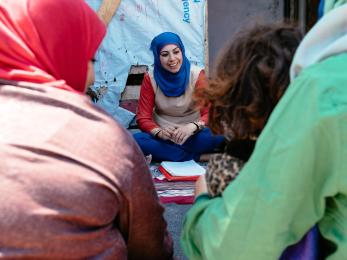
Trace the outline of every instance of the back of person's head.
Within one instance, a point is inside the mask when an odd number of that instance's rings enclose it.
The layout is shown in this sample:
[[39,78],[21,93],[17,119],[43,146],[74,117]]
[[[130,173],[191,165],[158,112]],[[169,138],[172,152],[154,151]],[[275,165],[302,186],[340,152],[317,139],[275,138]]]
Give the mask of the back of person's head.
[[0,2],[0,79],[45,84],[79,92],[83,92],[85,88],[88,61],[92,59],[105,33],[105,27],[94,11],[82,0],[10,0]]
[[217,64],[215,73],[210,81],[209,87],[196,92],[196,101],[201,105],[210,105],[209,125],[214,132],[223,134],[230,138],[239,139],[246,139],[258,136],[266,122],[273,109],[285,91],[289,83],[289,70],[292,59],[302,37],[302,35],[298,27],[291,25],[282,23],[280,24],[257,25],[249,29],[244,29],[237,34],[233,39],[230,45],[224,49]]

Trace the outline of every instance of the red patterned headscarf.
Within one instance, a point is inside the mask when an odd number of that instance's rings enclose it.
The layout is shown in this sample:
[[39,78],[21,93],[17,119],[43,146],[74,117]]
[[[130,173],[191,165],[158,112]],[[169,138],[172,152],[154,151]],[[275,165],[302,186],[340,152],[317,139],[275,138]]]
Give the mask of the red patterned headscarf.
[[39,83],[81,93],[85,88],[88,61],[93,58],[98,47],[105,34],[105,26],[92,9],[82,0],[0,0],[0,79]]

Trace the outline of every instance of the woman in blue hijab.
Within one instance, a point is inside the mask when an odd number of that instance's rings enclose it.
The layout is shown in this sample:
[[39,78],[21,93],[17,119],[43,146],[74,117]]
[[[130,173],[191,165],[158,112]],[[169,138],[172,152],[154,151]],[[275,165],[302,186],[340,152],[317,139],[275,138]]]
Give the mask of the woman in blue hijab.
[[154,68],[149,70],[145,75],[141,87],[137,116],[137,123],[139,127],[143,132],[134,134],[134,137],[145,155],[151,155],[155,161],[184,161],[193,159],[198,161],[201,154],[210,153],[223,142],[223,137],[219,136],[214,136],[209,129],[205,127],[208,120],[208,108],[203,108],[199,110],[193,105],[192,96],[195,89],[204,87],[207,83],[204,71],[200,68],[192,65],[186,56],[184,46],[180,38],[177,34],[170,32],[165,32],[158,35],[152,40],[150,49],[153,53],[154,59]]

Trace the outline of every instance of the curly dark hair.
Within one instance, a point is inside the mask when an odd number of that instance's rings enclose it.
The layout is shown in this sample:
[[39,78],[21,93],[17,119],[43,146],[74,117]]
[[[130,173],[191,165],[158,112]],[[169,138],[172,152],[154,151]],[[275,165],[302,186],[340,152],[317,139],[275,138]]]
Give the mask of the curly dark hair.
[[209,86],[203,89],[198,89],[195,94],[195,101],[201,106],[210,106],[209,121],[209,125],[213,132],[226,135],[227,137],[231,135],[233,139],[249,139],[258,136],[266,123],[270,114],[281,97],[289,84],[289,70],[295,51],[299,44],[302,38],[302,34],[296,25],[285,23],[275,23],[277,24],[257,25],[250,29],[241,31],[237,34],[231,43],[220,56],[221,58],[217,64],[215,75],[210,79]]

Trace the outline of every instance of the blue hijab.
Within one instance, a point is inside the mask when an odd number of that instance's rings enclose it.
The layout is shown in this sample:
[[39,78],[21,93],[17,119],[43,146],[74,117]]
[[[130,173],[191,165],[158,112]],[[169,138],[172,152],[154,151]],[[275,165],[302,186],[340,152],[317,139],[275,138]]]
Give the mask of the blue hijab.
[[[158,35],[152,40],[150,49],[152,50],[154,58],[154,78],[157,84],[161,90],[166,96],[170,97],[174,97],[181,96],[185,91],[189,83],[190,73],[190,63],[185,54],[185,49],[183,44],[180,38],[177,34],[170,32],[165,32]],[[170,72],[163,68],[160,62],[160,52],[163,47],[169,44],[174,44],[178,46],[181,50],[182,54],[182,62],[180,70],[176,73]]]

